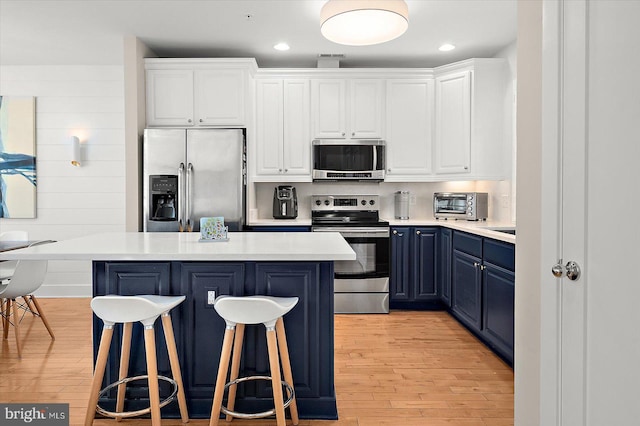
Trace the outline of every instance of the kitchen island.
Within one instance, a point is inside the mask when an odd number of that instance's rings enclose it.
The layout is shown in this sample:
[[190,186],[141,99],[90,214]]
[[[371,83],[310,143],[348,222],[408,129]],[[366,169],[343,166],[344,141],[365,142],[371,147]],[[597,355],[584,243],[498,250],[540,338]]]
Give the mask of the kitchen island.
[[[191,418],[205,418],[209,417],[225,324],[213,309],[212,300],[219,295],[246,296],[250,295],[297,296],[300,300],[297,306],[284,317],[300,417],[306,419],[337,419],[334,384],[333,343],[333,262],[337,260],[354,260],[356,255],[339,233],[231,233],[227,242],[198,242],[199,233],[120,233],[100,234],[14,251],[2,257],[9,259],[88,260],[93,262],[93,296],[109,294],[133,295],[140,294],[186,295],[185,302],[172,311],[172,316],[187,399]],[[264,326],[247,326],[240,375],[263,375],[269,371]],[[259,381],[240,386],[236,406],[238,410],[252,412],[267,410],[272,403],[268,382]],[[144,374],[145,360],[141,326],[137,323],[134,333],[129,376]],[[120,328],[116,329],[105,377],[105,384],[117,381]],[[126,409],[139,409],[148,405],[144,381],[139,387],[129,386]],[[170,376],[170,367],[164,345],[161,327],[156,327],[159,374]],[[93,316],[94,360],[102,327],[101,321]],[[176,402],[162,409],[163,417],[179,417]],[[100,403],[106,408],[112,408],[116,396],[111,394]]]

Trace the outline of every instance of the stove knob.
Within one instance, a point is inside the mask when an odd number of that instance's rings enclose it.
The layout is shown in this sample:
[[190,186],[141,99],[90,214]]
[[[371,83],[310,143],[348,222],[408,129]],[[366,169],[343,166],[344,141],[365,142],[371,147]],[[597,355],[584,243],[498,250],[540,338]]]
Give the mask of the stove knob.
[[366,205],[366,200],[362,199],[364,200],[361,200],[361,203],[363,206]]
[[331,205],[330,204],[330,202],[328,199],[324,201],[324,204],[327,206]]
[[371,205],[374,205],[375,203],[375,199],[374,201],[373,199],[369,201],[370,206]]
[[319,206],[321,205],[321,201],[320,200],[316,200],[315,203],[318,207]]

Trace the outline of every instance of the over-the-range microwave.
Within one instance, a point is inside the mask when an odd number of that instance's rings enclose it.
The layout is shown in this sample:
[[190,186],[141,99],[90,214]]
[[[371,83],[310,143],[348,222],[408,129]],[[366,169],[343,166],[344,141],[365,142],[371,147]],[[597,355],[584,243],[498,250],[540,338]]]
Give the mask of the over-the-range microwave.
[[475,192],[459,192],[457,193],[434,193],[433,202],[433,211],[435,219],[451,219],[470,220],[474,221],[481,220],[486,220],[488,213],[488,194]]
[[314,181],[383,181],[385,176],[385,141],[381,140],[312,140],[312,152],[313,164],[312,177]]

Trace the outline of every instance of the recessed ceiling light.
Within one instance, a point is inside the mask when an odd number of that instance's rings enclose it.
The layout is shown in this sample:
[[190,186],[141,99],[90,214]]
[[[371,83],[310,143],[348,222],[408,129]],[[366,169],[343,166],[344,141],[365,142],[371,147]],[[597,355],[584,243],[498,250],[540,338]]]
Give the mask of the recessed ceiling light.
[[457,47],[451,44],[444,44],[439,47],[439,50],[444,52],[449,51],[450,51],[456,48]]
[[281,51],[286,51],[290,49],[290,46],[286,43],[282,43],[284,42],[274,45],[274,49]]

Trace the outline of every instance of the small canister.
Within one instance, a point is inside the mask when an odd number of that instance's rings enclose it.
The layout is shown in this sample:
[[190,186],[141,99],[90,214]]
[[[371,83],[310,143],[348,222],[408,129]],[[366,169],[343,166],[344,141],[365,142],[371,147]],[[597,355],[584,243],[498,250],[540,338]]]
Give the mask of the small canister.
[[409,219],[410,191],[396,191],[395,194],[395,218],[404,220]]

